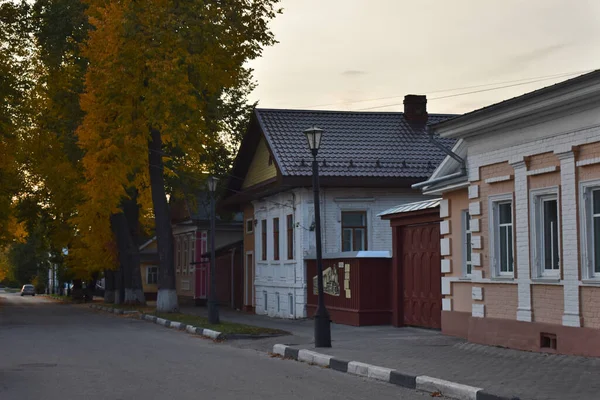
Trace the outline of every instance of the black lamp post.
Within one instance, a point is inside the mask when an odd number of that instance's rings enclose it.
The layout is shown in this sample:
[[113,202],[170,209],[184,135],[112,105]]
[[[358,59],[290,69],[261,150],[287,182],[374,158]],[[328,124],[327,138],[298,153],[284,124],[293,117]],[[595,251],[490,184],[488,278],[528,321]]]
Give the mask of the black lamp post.
[[323,276],[322,255],[320,209],[319,186],[319,178],[318,163],[316,157],[320,147],[323,130],[316,127],[313,127],[303,131],[307,138],[309,147],[313,156],[312,168],[314,199],[315,225],[316,249],[317,277],[318,285],[318,303],[315,315],[315,331],[314,335],[315,343],[315,347],[331,347],[330,317],[324,302]]
[[219,324],[219,317],[218,302],[216,296],[216,271],[215,248],[216,225],[215,197],[215,193],[218,179],[211,175],[208,179],[208,188],[210,193],[211,221],[210,244],[210,281],[208,305],[208,319],[210,324]]

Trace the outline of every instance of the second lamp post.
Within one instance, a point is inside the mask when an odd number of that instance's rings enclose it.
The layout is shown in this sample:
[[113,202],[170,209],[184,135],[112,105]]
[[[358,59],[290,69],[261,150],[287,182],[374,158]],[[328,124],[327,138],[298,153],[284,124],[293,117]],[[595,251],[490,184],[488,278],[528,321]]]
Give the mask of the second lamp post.
[[313,157],[312,168],[312,174],[314,197],[315,229],[316,247],[317,280],[318,284],[318,305],[314,316],[315,320],[315,331],[314,333],[315,347],[331,347],[330,317],[325,305],[324,299],[323,276],[322,254],[321,233],[320,208],[319,183],[319,176],[318,163],[316,158],[320,147],[323,130],[316,127],[312,127],[304,131]]
[[216,295],[216,271],[215,248],[216,224],[215,193],[218,179],[213,176],[208,177],[208,187],[210,194],[210,204],[211,210],[210,223],[211,227],[210,236],[210,281],[209,288],[208,311],[208,319],[210,324],[219,324],[219,316],[218,303]]

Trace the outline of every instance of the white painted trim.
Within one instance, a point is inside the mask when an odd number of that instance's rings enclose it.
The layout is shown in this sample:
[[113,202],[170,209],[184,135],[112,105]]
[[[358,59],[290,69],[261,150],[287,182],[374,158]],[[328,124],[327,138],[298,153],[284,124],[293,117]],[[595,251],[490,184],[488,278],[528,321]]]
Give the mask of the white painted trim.
[[480,267],[481,265],[481,253],[472,253],[472,265],[475,267]]
[[471,238],[472,248],[475,249],[479,250],[482,249],[482,237],[480,236],[472,236]]
[[440,217],[442,218],[446,218],[450,216],[449,209],[449,200],[447,199],[442,199],[440,202]]
[[578,161],[577,160],[576,166],[578,167],[596,164],[600,163],[600,157],[594,157],[596,158],[591,158]]
[[483,318],[485,317],[485,305],[483,304],[472,304],[472,317]]
[[551,167],[542,168],[534,170],[527,171],[526,175],[529,176],[539,175],[549,173],[555,172],[559,170],[560,169],[556,166],[549,166]]
[[469,186],[469,182],[465,180],[465,182],[458,183],[451,185],[440,187],[436,189],[428,190],[429,189],[424,189],[423,194],[426,195],[432,195],[439,196],[444,194],[445,193],[460,189],[465,188]]
[[481,215],[481,202],[472,202],[470,203],[469,204],[469,214],[472,216],[477,216]]
[[485,179],[485,181],[484,182],[488,184],[497,183],[507,181],[509,181],[513,179],[513,175],[505,175],[503,176],[499,176]]
[[593,270],[593,256],[590,256],[591,234],[590,236],[591,228],[589,221],[591,205],[587,198],[588,193],[593,189],[600,188],[600,179],[594,179],[592,180],[581,181],[579,184],[579,209],[580,231],[580,243],[582,275],[583,279],[591,280],[600,278],[600,274],[596,275]]
[[442,259],[441,262],[441,272],[444,273],[450,273],[452,272],[451,263],[452,260],[450,259]]
[[[515,206],[512,192],[501,194],[488,196],[488,212],[489,230],[488,243],[491,277],[503,276],[514,276],[514,271],[516,267],[514,242],[515,234]],[[513,247],[513,272],[500,272],[499,260],[496,259],[496,255],[499,251],[499,243],[496,242],[496,222],[497,216],[494,204],[497,203],[507,202],[511,201],[512,217]]]
[[442,310],[445,311],[452,311],[452,299],[450,298],[443,298],[442,301]]
[[451,233],[450,228],[450,220],[444,220],[440,222],[440,234],[443,235],[449,234]]
[[450,280],[455,278],[450,278],[442,277],[441,287],[442,295],[451,295],[451,284],[452,280]]
[[[530,243],[533,244],[531,253],[530,264],[532,267],[532,277],[536,278],[547,277],[560,277],[560,275],[563,263],[561,249],[561,220],[562,212],[558,186],[553,186],[542,188],[530,190],[529,194],[530,200]],[[557,230],[558,236],[557,240],[559,248],[558,250],[560,259],[559,262],[559,269],[555,271],[551,271],[547,272],[542,270],[542,248],[543,245],[540,233],[543,229],[542,224],[543,218],[541,214],[541,205],[539,201],[545,199],[555,198],[557,202],[558,224]]]
[[483,278],[483,272],[480,270],[473,270],[471,276],[470,274],[470,278],[476,281],[484,279]]
[[335,198],[333,199],[335,203],[342,202],[374,202],[376,199],[373,197],[338,197],[340,198]]
[[471,232],[480,232],[480,219],[474,219],[472,218],[470,222],[471,224]]
[[470,199],[474,199],[479,198],[479,185],[470,185],[468,189],[468,198]]
[[483,288],[481,287],[472,287],[472,300],[476,300],[481,301],[483,300]]
[[449,238],[444,238],[440,239],[440,254],[443,256],[450,256],[451,254],[451,239]]

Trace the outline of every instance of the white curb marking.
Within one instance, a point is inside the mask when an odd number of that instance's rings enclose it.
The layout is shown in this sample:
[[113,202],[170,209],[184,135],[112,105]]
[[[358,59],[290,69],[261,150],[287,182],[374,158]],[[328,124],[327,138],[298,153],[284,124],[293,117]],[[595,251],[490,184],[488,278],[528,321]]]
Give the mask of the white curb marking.
[[155,323],[163,326],[166,326],[167,320],[162,318],[157,318],[155,322],[157,322]]
[[355,375],[361,376],[368,377],[368,371],[370,366],[371,368],[371,365],[364,363],[353,361],[352,361],[348,363],[348,367],[347,369],[348,373]]
[[273,348],[273,353],[276,354],[283,356],[285,355],[285,350],[288,346],[281,344],[275,344]]
[[432,393],[441,391],[442,395],[456,399],[465,400],[476,400],[478,391],[483,389],[435,378],[427,376],[418,376],[416,379],[416,389]]
[[218,339],[221,334],[221,332],[219,332],[212,330],[208,329],[204,329],[203,331],[203,335],[209,337],[213,339]]
[[193,326],[188,325],[186,328],[186,332],[192,334],[196,334],[196,330],[197,328]]
[[179,322],[171,321],[170,326],[171,328],[178,329],[178,331],[181,327],[181,322]]
[[368,370],[368,377],[374,379],[382,381],[389,382],[390,380],[391,373],[393,370],[391,369],[377,366],[369,365]]

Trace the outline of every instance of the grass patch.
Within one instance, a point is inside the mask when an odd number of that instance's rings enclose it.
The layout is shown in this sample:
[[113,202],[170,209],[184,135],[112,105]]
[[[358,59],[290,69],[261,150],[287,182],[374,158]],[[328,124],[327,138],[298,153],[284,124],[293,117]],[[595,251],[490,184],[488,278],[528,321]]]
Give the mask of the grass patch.
[[51,295],[46,295],[47,297],[58,300],[63,301],[68,301],[68,302],[72,301],[72,298],[70,296],[64,295],[59,295],[53,294],[55,295],[49,294]]
[[226,334],[247,334],[251,335],[270,334],[288,334],[288,332],[280,330],[234,323],[222,321],[218,324],[209,324],[208,319],[200,316],[178,313],[152,313],[158,317],[190,325],[210,329]]
[[150,314],[155,312],[155,307],[149,306],[136,305],[114,304],[108,304],[104,303],[105,306],[126,311],[137,311]]

